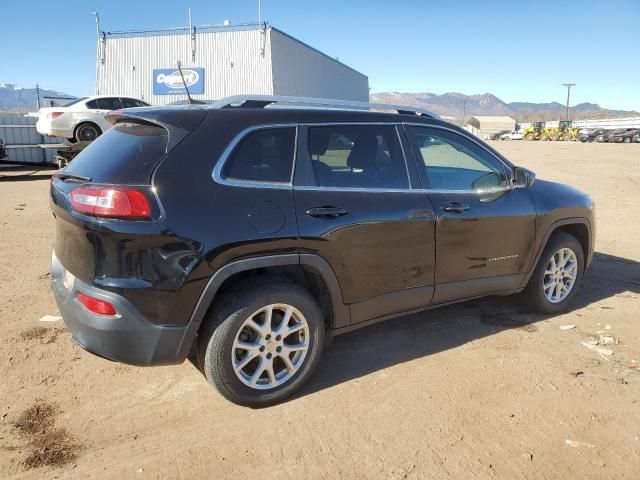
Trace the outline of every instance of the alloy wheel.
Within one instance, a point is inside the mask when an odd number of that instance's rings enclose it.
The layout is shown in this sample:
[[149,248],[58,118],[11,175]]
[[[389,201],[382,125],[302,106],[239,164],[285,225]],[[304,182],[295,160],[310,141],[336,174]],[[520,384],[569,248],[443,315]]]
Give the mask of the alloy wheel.
[[256,311],[245,320],[239,329],[232,346],[231,358],[233,369],[238,379],[251,388],[262,390],[272,389],[281,386],[294,376],[301,368],[308,352],[310,335],[309,325],[303,314],[293,306],[286,304],[270,304]]
[[569,248],[560,248],[550,259],[545,269],[543,280],[543,287],[545,296],[550,303],[559,303],[566,299],[574,287],[578,271],[578,264],[575,252]]

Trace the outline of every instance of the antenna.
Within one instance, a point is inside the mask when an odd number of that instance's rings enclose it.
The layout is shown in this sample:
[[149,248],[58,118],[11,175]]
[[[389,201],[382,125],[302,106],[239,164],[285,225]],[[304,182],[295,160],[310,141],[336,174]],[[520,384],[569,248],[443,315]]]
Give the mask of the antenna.
[[93,11],[92,14],[94,14],[96,23],[96,33],[98,37],[100,33],[100,25],[99,12],[97,11]]
[[189,104],[194,104],[194,102],[191,97],[185,80],[181,69],[181,63],[178,59],[177,66],[188,98]]

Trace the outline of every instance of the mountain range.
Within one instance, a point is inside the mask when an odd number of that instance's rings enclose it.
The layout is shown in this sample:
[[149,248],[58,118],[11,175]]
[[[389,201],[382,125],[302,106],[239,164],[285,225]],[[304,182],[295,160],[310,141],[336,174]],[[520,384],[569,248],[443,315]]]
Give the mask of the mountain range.
[[[454,119],[460,121],[475,115],[508,115],[519,121],[552,120],[564,119],[566,106],[556,102],[547,103],[515,102],[507,103],[490,93],[475,95],[465,95],[461,93],[449,92],[444,94],[420,93],[381,92],[370,94],[370,101],[376,103],[385,103],[405,105],[428,110],[448,119]],[[615,117],[640,115],[640,113],[634,111],[616,110],[605,109],[594,103],[581,103],[570,107],[570,117],[574,119]]]
[[[37,111],[37,100],[36,88],[22,88],[14,84],[4,83],[0,82],[0,110],[29,111]],[[43,97],[73,97],[73,95],[69,95],[62,92],[48,89],[40,88],[41,105],[44,106],[45,102]]]
[[[370,101],[377,103],[387,103],[405,105],[429,110],[449,120],[461,122],[463,118],[468,119],[474,115],[509,115],[519,121],[533,121],[556,120],[564,118],[565,106],[557,102],[546,103],[516,102],[507,103],[490,93],[475,95],[465,95],[461,93],[451,92],[442,94],[422,93],[381,92],[370,94]],[[22,88],[13,84],[0,83],[0,110],[29,111],[36,111],[36,88]],[[640,113],[631,111],[605,109],[594,103],[581,103],[570,108],[571,119],[618,117],[623,116],[636,116]],[[63,92],[40,88],[41,105],[45,104],[43,97],[74,97]]]

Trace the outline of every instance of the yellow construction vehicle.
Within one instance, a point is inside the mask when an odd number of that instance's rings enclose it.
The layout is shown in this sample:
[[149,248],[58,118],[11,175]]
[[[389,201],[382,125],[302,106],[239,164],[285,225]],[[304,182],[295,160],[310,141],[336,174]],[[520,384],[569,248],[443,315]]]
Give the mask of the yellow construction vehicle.
[[545,122],[533,122],[530,126],[525,128],[522,133],[523,133],[523,139],[528,141],[539,140],[543,139],[542,137],[543,134],[547,137],[543,140],[548,140],[548,131],[546,133]]
[[559,121],[559,126],[555,128],[551,129],[550,140],[570,141],[575,141],[579,135],[580,128],[572,127],[572,121],[568,120],[563,121]]

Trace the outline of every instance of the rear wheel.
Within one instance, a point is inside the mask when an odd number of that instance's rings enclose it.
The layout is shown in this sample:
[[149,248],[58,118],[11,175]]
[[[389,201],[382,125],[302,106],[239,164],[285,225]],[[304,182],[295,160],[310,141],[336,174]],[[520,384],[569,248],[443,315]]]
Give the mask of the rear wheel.
[[526,141],[531,141],[535,140],[535,134],[532,132],[528,132],[530,133],[527,133],[525,137],[524,137]]
[[92,123],[82,123],[76,127],[75,134],[75,139],[78,141],[93,141],[100,136],[102,132],[100,128],[96,125]]
[[545,141],[549,140],[549,136],[548,133],[544,132],[543,132],[540,137],[540,141]]
[[227,399],[237,404],[254,407],[263,407],[279,402],[291,395],[304,384],[311,375],[319,360],[324,339],[324,324],[321,310],[310,293],[297,284],[272,279],[269,283],[243,283],[233,288],[220,299],[207,319],[205,330],[198,336],[197,354],[199,363],[208,381]]
[[625,137],[623,141],[625,143],[630,143],[631,141],[632,140],[628,137]]
[[575,237],[563,232],[557,232],[552,236],[543,252],[523,294],[529,306],[534,310],[541,313],[552,314],[560,312],[566,309],[576,294],[582,280],[584,269],[584,254],[581,245]]

